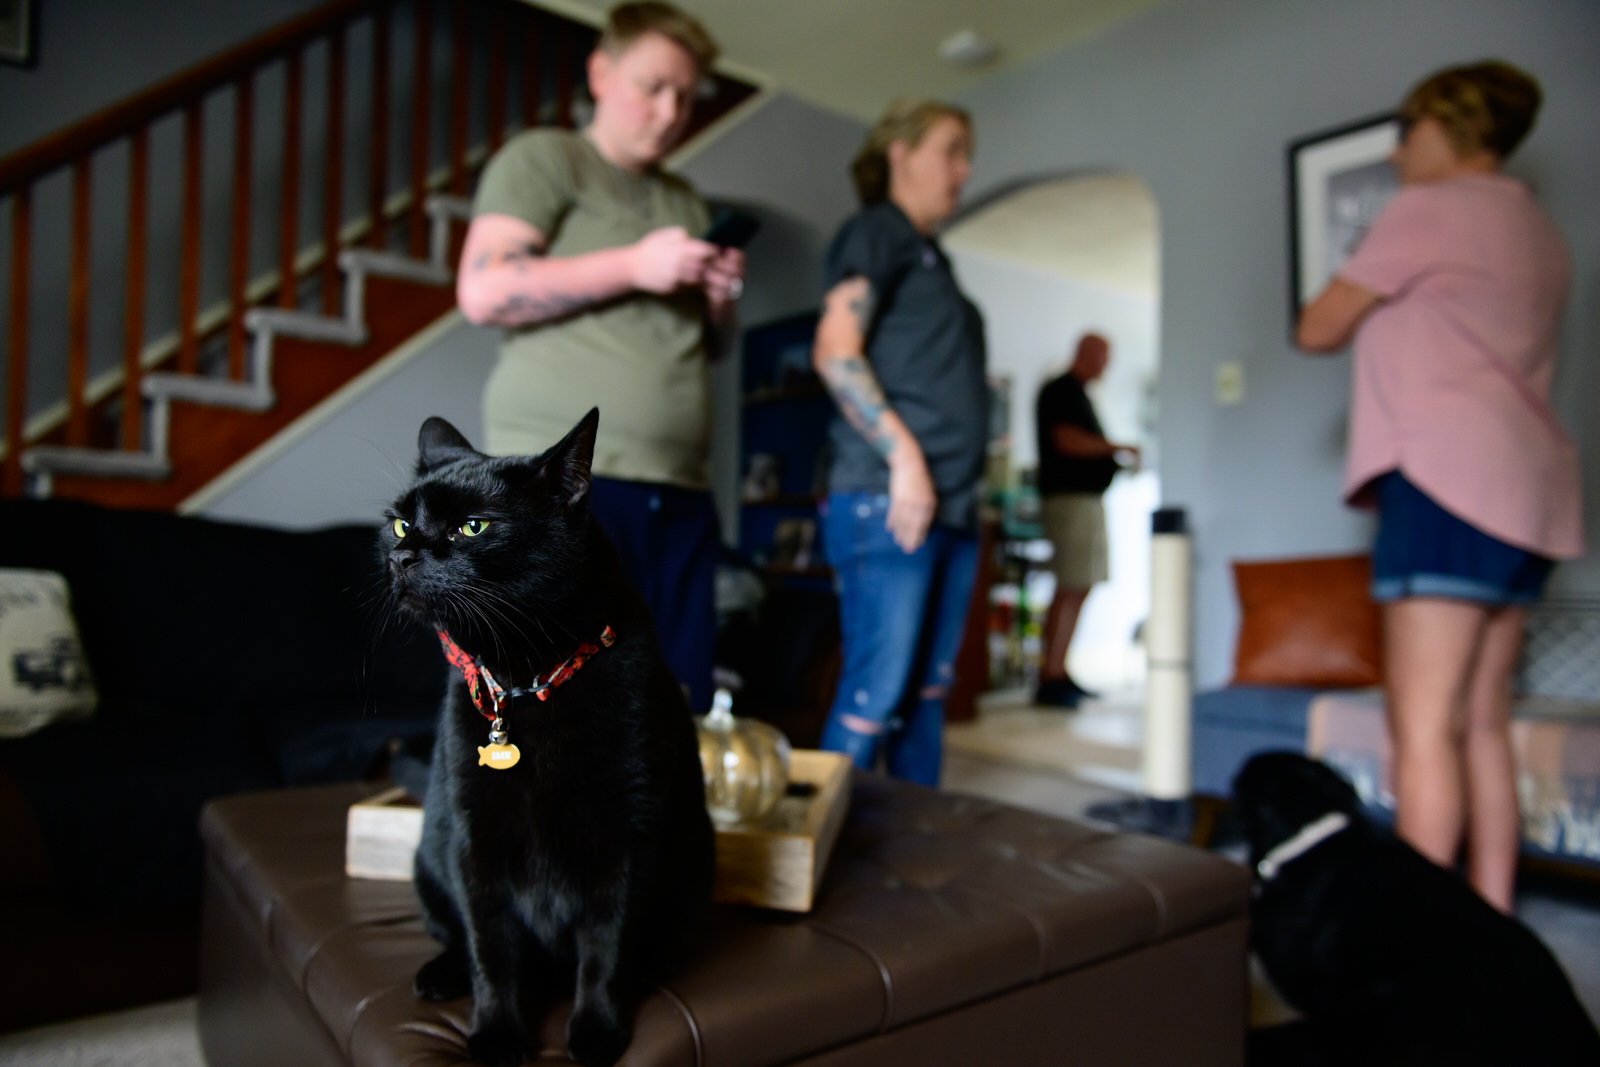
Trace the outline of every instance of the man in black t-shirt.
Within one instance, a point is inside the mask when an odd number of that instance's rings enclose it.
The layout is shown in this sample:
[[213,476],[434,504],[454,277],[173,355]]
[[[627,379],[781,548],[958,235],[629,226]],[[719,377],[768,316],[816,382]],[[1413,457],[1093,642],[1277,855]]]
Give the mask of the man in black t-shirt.
[[1100,378],[1109,362],[1109,343],[1099,334],[1086,333],[1079,339],[1072,364],[1065,373],[1044,383],[1037,399],[1038,483],[1046,533],[1054,548],[1052,564],[1057,587],[1045,623],[1043,657],[1035,703],[1047,707],[1075,708],[1082,697],[1092,695],[1069,676],[1065,660],[1083,604],[1093,586],[1108,577],[1106,525],[1102,497],[1119,468],[1138,468],[1140,448],[1107,440],[1084,386]]

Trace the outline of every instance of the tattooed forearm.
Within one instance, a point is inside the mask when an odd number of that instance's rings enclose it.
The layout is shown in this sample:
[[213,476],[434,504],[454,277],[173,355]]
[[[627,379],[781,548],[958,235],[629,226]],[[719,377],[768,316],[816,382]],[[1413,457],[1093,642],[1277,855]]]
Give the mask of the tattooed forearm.
[[863,338],[869,334],[874,312],[874,295],[870,284],[864,279],[857,279],[860,287],[847,294],[849,310],[855,317],[858,328]]
[[554,293],[538,296],[522,293],[514,293],[507,296],[491,309],[490,317],[493,322],[502,325],[519,325],[529,322],[544,321],[562,316],[588,303],[585,299],[569,295]]
[[861,355],[845,354],[821,361],[819,373],[845,418],[886,460],[893,453],[895,442],[882,418],[888,410],[885,395],[870,366]]
[[476,256],[468,266],[469,270],[475,272],[498,266],[508,266],[520,273],[526,270],[528,266],[537,256],[538,250],[532,245],[520,248],[504,248],[487,250]]

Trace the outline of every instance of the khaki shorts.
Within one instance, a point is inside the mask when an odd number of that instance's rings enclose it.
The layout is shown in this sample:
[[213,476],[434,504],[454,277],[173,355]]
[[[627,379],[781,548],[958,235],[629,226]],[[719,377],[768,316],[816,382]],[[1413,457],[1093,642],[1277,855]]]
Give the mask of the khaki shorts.
[[1086,590],[1108,578],[1108,557],[1105,513],[1101,496],[1097,494],[1059,494],[1042,497],[1042,515],[1044,530],[1054,549],[1051,566],[1059,588]]

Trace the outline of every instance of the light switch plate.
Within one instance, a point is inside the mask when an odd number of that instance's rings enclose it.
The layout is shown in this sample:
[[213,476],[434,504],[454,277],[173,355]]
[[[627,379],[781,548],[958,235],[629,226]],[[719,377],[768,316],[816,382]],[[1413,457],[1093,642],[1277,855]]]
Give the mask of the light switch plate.
[[1217,365],[1214,371],[1214,398],[1217,406],[1235,406],[1243,403],[1245,387],[1244,369],[1242,363],[1234,360]]

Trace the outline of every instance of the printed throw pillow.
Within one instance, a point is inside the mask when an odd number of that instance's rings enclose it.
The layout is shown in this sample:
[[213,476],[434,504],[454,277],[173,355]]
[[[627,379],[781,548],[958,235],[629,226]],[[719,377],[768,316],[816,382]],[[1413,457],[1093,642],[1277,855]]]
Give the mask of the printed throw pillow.
[[71,615],[68,585],[60,574],[43,570],[0,569],[0,739],[28,735],[51,723],[91,715],[98,699]]
[[1380,612],[1370,596],[1371,566],[1367,555],[1233,562],[1233,572],[1241,615],[1232,684],[1344,688],[1370,687],[1381,683]]

